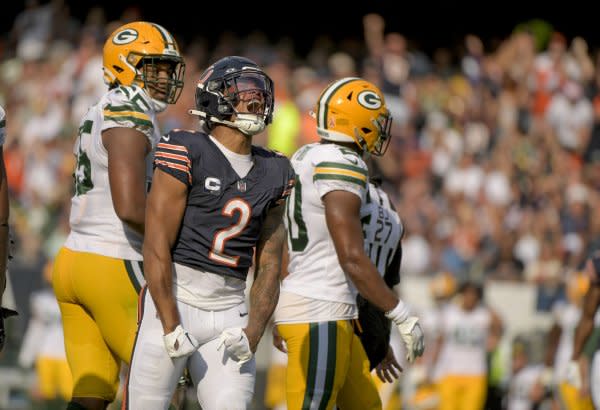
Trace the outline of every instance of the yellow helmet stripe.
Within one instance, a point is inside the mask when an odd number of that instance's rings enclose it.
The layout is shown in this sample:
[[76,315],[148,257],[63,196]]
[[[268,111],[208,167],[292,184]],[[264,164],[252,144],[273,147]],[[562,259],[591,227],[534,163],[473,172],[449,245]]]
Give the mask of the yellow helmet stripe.
[[327,129],[327,106],[330,100],[337,90],[344,85],[349,83],[360,79],[357,77],[348,77],[339,80],[335,82],[326,89],[323,93],[319,101],[319,106],[317,116],[317,126],[323,129]]

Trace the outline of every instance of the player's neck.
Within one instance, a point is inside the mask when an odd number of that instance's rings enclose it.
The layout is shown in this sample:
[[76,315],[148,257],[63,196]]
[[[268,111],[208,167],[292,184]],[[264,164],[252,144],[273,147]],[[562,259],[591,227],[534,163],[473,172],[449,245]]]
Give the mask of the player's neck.
[[214,128],[211,133],[212,136],[227,149],[235,153],[244,155],[251,154],[252,138],[244,135],[242,133],[225,126],[219,126]]

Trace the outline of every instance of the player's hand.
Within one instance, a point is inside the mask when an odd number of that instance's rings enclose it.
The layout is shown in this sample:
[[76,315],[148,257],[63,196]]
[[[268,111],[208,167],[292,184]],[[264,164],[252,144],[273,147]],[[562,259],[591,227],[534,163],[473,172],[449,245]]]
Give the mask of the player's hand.
[[163,336],[164,344],[168,354],[172,358],[184,357],[193,354],[199,347],[200,343],[179,324],[172,332]]
[[9,317],[18,315],[19,314],[15,311],[10,309],[2,308],[0,306],[0,351],[4,350],[3,349],[6,337],[4,323],[4,319]]
[[251,360],[253,356],[248,338],[245,332],[242,328],[237,327],[235,328],[228,328],[223,331],[219,337],[217,348],[219,350],[224,347],[230,355],[237,359],[237,360],[240,365]]
[[575,360],[571,360],[568,365],[566,374],[566,378],[567,382],[577,389],[580,390],[582,387],[582,378],[580,366],[579,361]]
[[273,326],[272,332],[273,338],[273,345],[280,351],[284,353],[288,353],[287,348],[285,341],[282,337],[278,331],[278,330],[277,326]]
[[376,373],[380,380],[385,383],[386,382],[392,383],[396,379],[400,376],[399,375],[403,370],[397,361],[392,350],[391,346],[388,346],[388,350],[386,356],[376,367]]
[[424,351],[424,335],[419,323],[418,318],[413,316],[409,316],[403,321],[397,324],[401,337],[406,347],[407,353],[407,359],[411,364],[415,359],[415,358],[422,355]]

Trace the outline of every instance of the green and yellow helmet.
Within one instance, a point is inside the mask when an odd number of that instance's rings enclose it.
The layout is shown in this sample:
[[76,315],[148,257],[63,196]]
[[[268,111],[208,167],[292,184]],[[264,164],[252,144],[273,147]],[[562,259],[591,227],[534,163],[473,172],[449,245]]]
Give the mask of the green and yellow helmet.
[[103,50],[103,60],[104,82],[111,87],[121,85],[126,86],[137,85],[148,90],[148,87],[156,86],[159,81],[157,75],[156,64],[166,62],[172,64],[171,77],[167,80],[167,90],[164,102],[173,104],[177,101],[183,87],[183,78],[185,67],[184,62],[175,39],[168,31],[158,24],[146,22],[133,22],[124,25],[115,30],[106,41]]
[[318,99],[314,112],[317,122],[317,131],[320,137],[326,140],[341,142],[354,142],[363,150],[375,155],[382,155],[386,150],[390,140],[390,132],[392,121],[389,111],[386,106],[383,94],[376,86],[368,81],[355,77],[348,77],[336,81],[327,86]]

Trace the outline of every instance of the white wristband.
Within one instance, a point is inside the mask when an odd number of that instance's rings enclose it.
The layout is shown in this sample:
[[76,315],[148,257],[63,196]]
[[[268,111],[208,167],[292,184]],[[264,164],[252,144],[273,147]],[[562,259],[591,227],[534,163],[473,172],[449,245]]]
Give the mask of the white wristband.
[[403,322],[408,318],[409,312],[408,307],[404,304],[402,300],[399,301],[395,308],[390,311],[385,312],[385,316],[391,320],[397,325]]

